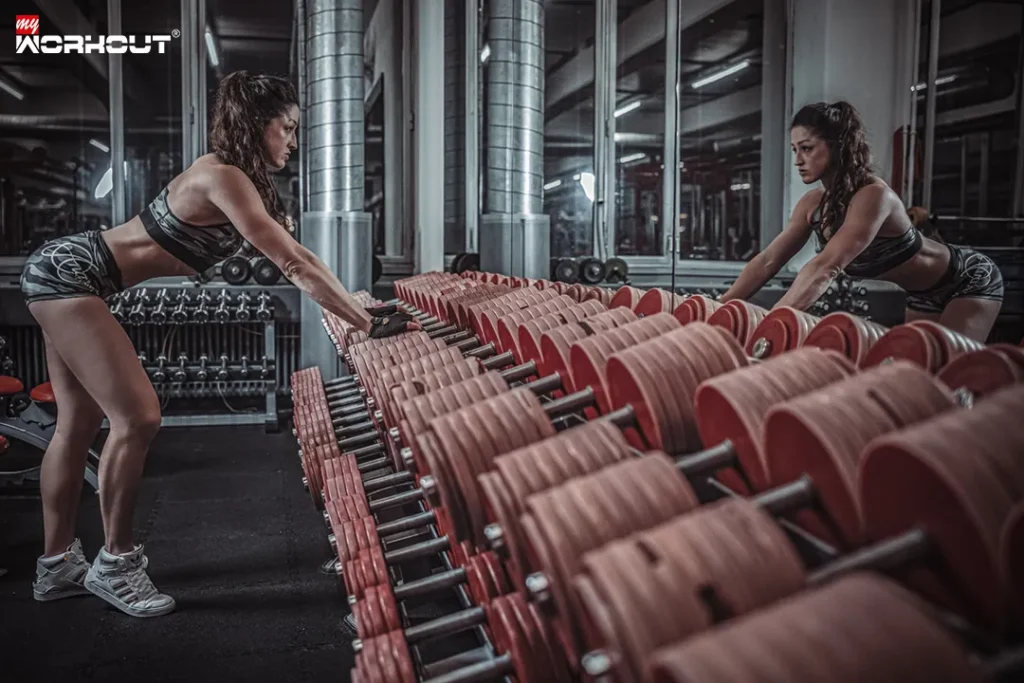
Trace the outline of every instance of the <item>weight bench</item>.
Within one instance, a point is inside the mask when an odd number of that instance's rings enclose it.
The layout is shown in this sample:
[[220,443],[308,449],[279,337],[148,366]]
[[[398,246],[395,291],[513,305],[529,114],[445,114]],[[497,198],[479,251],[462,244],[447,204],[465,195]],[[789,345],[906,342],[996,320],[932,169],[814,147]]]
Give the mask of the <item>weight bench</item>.
[[[21,381],[13,377],[0,375],[0,435],[27,443],[45,452],[52,438],[56,425],[57,408],[50,382],[40,384],[27,393]],[[30,468],[13,471],[0,471],[0,490],[25,488],[28,484],[38,482],[41,464]],[[99,454],[90,447],[85,472],[85,480],[93,489],[98,491]]]

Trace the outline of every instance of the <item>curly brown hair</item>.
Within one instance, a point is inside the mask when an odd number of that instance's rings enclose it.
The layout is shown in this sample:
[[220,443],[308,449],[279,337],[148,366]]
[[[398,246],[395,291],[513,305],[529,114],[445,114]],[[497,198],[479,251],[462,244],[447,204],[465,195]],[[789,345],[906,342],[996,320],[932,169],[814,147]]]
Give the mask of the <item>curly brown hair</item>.
[[807,105],[800,109],[794,117],[790,128],[804,127],[825,141],[831,152],[830,167],[831,176],[824,185],[824,193],[818,207],[821,211],[821,229],[822,237],[833,234],[840,226],[854,194],[870,181],[873,171],[871,167],[871,156],[865,130],[858,112],[852,105],[844,101],[831,104],[820,102]]
[[284,226],[287,218],[278,207],[277,191],[266,164],[264,150],[264,136],[266,127],[271,120],[287,112],[290,107],[299,103],[295,87],[285,79],[271,75],[255,74],[243,70],[232,73],[223,79],[218,86],[212,117],[210,135],[210,148],[223,162],[240,168],[252,181],[260,196],[269,215]]

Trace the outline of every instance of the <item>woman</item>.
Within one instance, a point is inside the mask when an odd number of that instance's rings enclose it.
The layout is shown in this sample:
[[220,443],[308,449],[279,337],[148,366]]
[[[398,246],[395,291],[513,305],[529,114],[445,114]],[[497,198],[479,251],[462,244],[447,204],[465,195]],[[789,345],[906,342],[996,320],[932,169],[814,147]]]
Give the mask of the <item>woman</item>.
[[[419,328],[408,316],[383,309],[363,310],[323,262],[289,235],[288,219],[280,213],[270,171],[283,169],[296,146],[297,94],[287,80],[237,71],[219,85],[211,129],[211,153],[200,158],[174,180],[137,216],[111,230],[86,232],[48,242],[29,257],[22,275],[22,287],[30,311],[43,330],[49,376],[59,410],[55,433],[42,461],[41,479],[46,553],[38,560],[34,594],[37,600],[49,600],[92,592],[133,617],[159,616],[174,610],[174,599],[158,592],[147,575],[143,548],[133,543],[132,518],[147,451],[161,424],[160,403],[130,341],[103,299],[123,289],[156,277],[200,274],[231,255],[246,241],[273,261],[293,284],[330,312],[376,338]],[[90,566],[75,535],[75,522],[89,445],[94,441],[105,415],[109,420],[109,432],[101,456],[98,486],[106,543]]]
[[829,105],[821,102],[803,107],[795,116],[791,128],[791,143],[800,177],[806,185],[821,181],[822,186],[801,197],[784,231],[749,262],[721,300],[746,299],[756,292],[799,252],[813,232],[817,240],[818,252],[802,269],[777,305],[804,310],[818,300],[841,271],[852,277],[885,280],[907,291],[906,320],[930,319],[984,344],[1001,309],[1004,282],[993,260],[966,247],[947,244],[921,234],[897,195],[885,182],[872,174],[865,132],[857,111],[845,101]]

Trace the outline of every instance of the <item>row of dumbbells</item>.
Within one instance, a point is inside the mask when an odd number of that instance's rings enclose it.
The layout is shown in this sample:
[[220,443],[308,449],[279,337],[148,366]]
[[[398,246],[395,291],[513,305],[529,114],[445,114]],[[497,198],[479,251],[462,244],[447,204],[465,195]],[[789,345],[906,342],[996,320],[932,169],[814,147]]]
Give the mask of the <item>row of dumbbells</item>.
[[179,353],[176,363],[161,353],[154,361],[150,361],[146,353],[138,354],[139,359],[151,380],[154,384],[195,382],[199,383],[216,382],[270,380],[274,379],[276,371],[275,360],[264,356],[255,362],[244,355],[235,363],[225,354],[214,360],[202,353],[194,364],[185,353]]
[[167,289],[160,289],[153,293],[145,289],[122,291],[113,297],[109,304],[112,314],[120,323],[134,325],[153,324],[157,325],[219,322],[217,323],[264,321],[273,320],[274,310],[272,299],[266,291],[254,295],[242,290],[232,295],[224,288],[215,296],[205,289],[190,294],[187,290],[179,290],[172,296]]
[[[493,524],[482,527],[478,524],[473,527],[472,520],[484,519],[486,513],[470,509],[468,501],[471,494],[466,489],[452,489],[451,486],[473,481],[472,466],[469,472],[461,474],[457,468],[465,466],[464,458],[472,453],[476,459],[493,457],[495,453],[494,449],[509,448],[521,455],[521,449],[517,450],[516,438],[522,438],[521,434],[532,434],[535,439],[539,431],[543,434],[542,424],[551,416],[550,412],[539,413],[535,411],[531,416],[533,422],[531,427],[530,420],[519,425],[518,429],[509,427],[508,422],[529,412],[523,405],[514,406],[506,405],[503,417],[492,419],[492,427],[474,428],[468,419],[473,410],[477,410],[476,416],[479,421],[483,419],[484,414],[478,406],[463,406],[461,419],[449,421],[447,432],[444,425],[431,422],[427,431],[432,433],[430,440],[432,445],[426,449],[421,442],[420,449],[429,452],[435,448],[438,438],[441,443],[449,446],[458,443],[461,434],[463,440],[476,438],[478,442],[470,449],[463,448],[458,454],[463,456],[447,461],[436,452],[432,457],[424,455],[427,465],[434,464],[433,468],[423,469],[424,459],[421,458],[413,476],[419,479],[420,491],[412,491],[391,496],[382,500],[378,499],[365,506],[369,512],[375,513],[393,506],[420,498],[433,492],[433,498],[439,502],[447,502],[447,505],[436,506],[432,512],[423,513],[417,518],[401,520],[397,523],[391,523],[387,530],[392,533],[409,528],[409,524],[423,523],[426,517],[430,517],[440,530],[455,534],[456,538],[464,539],[462,543],[473,542],[479,548],[491,544],[497,548],[506,547],[507,537],[506,533],[498,533]],[[368,415],[364,407],[362,416],[354,416],[345,413],[345,407],[359,402],[370,384],[364,383],[362,387],[347,387],[341,382],[325,389],[321,385],[320,390],[323,401],[319,408],[309,407],[299,410],[296,414],[297,431],[303,435],[304,449],[308,451],[303,456],[307,475],[320,482],[313,483],[322,493],[323,499],[328,508],[326,516],[330,519],[332,514],[340,520],[342,508],[351,516],[361,511],[351,509],[353,505],[358,506],[359,496],[353,497],[353,493],[362,493],[364,501],[367,493],[372,494],[380,492],[385,485],[390,486],[403,482],[407,483],[412,479],[407,472],[401,472],[385,477],[378,477],[370,482],[363,483],[357,472],[367,472],[371,467],[379,468],[382,463],[376,456],[387,447],[382,443],[374,443],[378,437],[371,435],[369,445],[364,438],[347,431],[352,425],[345,424],[345,420],[351,419],[364,420]],[[376,528],[376,534],[373,533],[373,525],[365,520],[368,516],[364,515],[360,518],[364,523],[360,525],[338,527],[335,519],[335,543],[339,548],[339,555],[352,557],[353,547],[360,548],[360,544],[371,543],[367,548],[363,548],[359,551],[377,547],[372,541],[361,540],[372,537],[380,538],[385,536],[383,525]],[[794,479],[794,486],[773,492],[761,504],[767,509],[783,510],[791,506],[809,505],[808,486],[799,479]],[[381,628],[394,626],[394,619],[389,618],[382,621],[378,617],[383,614],[393,615],[386,597],[376,596],[361,612],[364,616],[364,629],[369,629],[366,633],[373,633],[372,624],[382,625]],[[587,452],[598,452],[596,444],[613,442],[613,438],[606,434],[596,441],[586,441],[582,427],[566,432],[559,448],[550,449],[546,455],[549,460],[561,452],[572,452],[573,444],[588,443],[590,447]],[[358,577],[375,576],[379,579],[387,573],[380,568],[387,564],[388,557],[382,564],[380,557],[364,557],[361,563],[357,562],[346,575],[346,581],[358,581]],[[517,582],[521,586],[526,586],[528,592],[540,605],[550,601],[543,597],[554,595],[550,579],[538,577],[531,573],[531,579],[521,583]],[[526,673],[532,665],[527,662],[514,662],[515,657],[500,657],[487,665],[507,672],[514,670],[524,680],[532,677]],[[723,467],[726,461],[721,459],[724,453],[728,455],[728,451],[733,451],[730,456],[735,460],[738,456],[735,448],[725,448],[720,447],[704,454],[689,463],[689,474],[694,474],[702,459],[706,468],[715,455],[718,459],[718,468]],[[648,375],[647,396],[656,396],[659,390],[657,388],[664,379],[672,376],[671,367],[663,365],[660,372]],[[816,368],[822,373],[812,373],[804,379],[814,387],[814,381],[822,381],[813,379],[815,374],[823,374],[826,380],[838,381],[843,375],[843,371],[850,372],[853,366],[844,366],[840,363],[832,368],[831,374],[820,367]],[[663,348],[649,347],[646,362],[657,364],[660,360],[681,352],[680,348],[671,346]],[[487,621],[493,628],[495,624],[488,620],[495,615],[498,610],[493,610],[489,616],[478,612],[468,615],[462,615],[448,619],[449,628],[455,628],[473,619],[483,619],[487,616]],[[591,675],[595,675],[615,659],[604,654],[588,658],[587,670]],[[643,439],[649,445],[660,438],[663,446],[670,442],[665,440],[666,425],[662,425],[660,429],[652,429],[648,423]],[[366,355],[374,355],[372,366],[365,363],[361,364],[363,368],[394,364],[400,354],[381,355],[372,352]],[[663,401],[655,401],[654,405],[646,405],[642,411],[648,415],[659,415],[664,418],[671,402],[667,404]],[[381,641],[375,641],[373,652],[379,653],[382,647],[392,653],[398,652],[395,631],[388,634],[390,646],[385,646]],[[792,357],[793,367],[789,369],[792,373],[796,368],[807,367],[814,368],[811,355],[802,356],[796,355]],[[904,386],[913,375],[907,375],[907,367],[900,366],[895,368],[905,374],[890,379],[894,381],[894,392],[899,386]],[[746,467],[740,469],[759,471],[757,460],[748,452],[746,457],[740,457]],[[664,505],[670,505],[670,500],[691,502],[694,497],[682,494],[675,490],[672,495],[665,498]],[[443,472],[449,484],[447,495],[437,495],[444,479],[439,482],[435,475],[438,471]],[[347,354],[353,367],[360,364],[352,362],[363,353],[358,352],[359,346],[371,346],[367,343],[348,349]],[[600,500],[602,488],[600,486],[591,491],[591,495],[580,495],[576,500]],[[628,505],[629,495],[644,490],[642,485],[627,488],[621,503]],[[724,336],[717,338],[713,335],[709,337],[701,337],[705,352]],[[614,476],[607,477],[604,486],[613,486],[615,480],[625,476],[625,469],[620,468]],[[498,510],[501,497],[498,493],[490,494],[485,491],[486,496],[491,499],[491,507]],[[414,433],[398,434],[409,445],[415,444],[419,437]],[[419,355],[427,357],[432,355],[439,356],[444,352],[422,347]],[[666,480],[667,472],[652,472],[656,475],[649,480],[651,486],[654,482]],[[533,669],[535,675],[537,671],[558,672],[557,668],[549,670],[550,661],[540,658],[546,663],[539,669]],[[664,332],[665,338],[671,335],[678,335],[672,341],[678,345],[684,335],[680,332]],[[417,410],[421,410],[432,402],[423,403],[422,396],[417,401],[423,405],[409,407],[416,410],[406,411],[411,415]],[[644,396],[646,392],[634,390],[631,392],[627,390],[625,394],[633,396],[634,403],[640,400],[635,397]],[[358,455],[351,457],[330,457],[332,453],[337,454],[354,450]],[[773,382],[762,376],[760,383],[778,388],[779,378]],[[880,375],[871,377],[871,381],[863,382],[861,386],[874,385],[882,379]],[[451,548],[451,541],[441,538],[433,546],[434,552],[447,542]],[[408,458],[402,457],[397,464],[416,463],[417,457]],[[622,424],[629,424],[629,419],[624,415],[619,415],[619,423],[615,424],[616,429]],[[385,414],[395,414],[394,409],[376,410],[380,418]],[[696,352],[696,347],[691,347],[691,353],[697,353],[688,363],[694,364],[701,354]],[[463,391],[462,396],[472,402],[473,398],[464,394],[468,387],[464,381],[460,387]],[[327,443],[321,444],[315,443],[318,439],[317,434],[326,435]],[[488,490],[499,491],[510,489],[506,480],[506,486],[498,486]],[[635,336],[639,331],[639,322],[634,320],[632,332]],[[438,394],[432,397],[434,403],[442,403],[440,389]],[[330,440],[342,435],[346,440],[332,444]],[[720,441],[711,438],[712,443],[729,444],[728,439]],[[657,463],[659,458],[646,458],[646,463]],[[922,376],[928,376],[927,372],[917,370],[918,380]],[[482,493],[478,490],[472,494],[479,501]],[[393,655],[400,660],[398,664],[404,666],[405,660],[398,655]],[[738,356],[734,347],[732,353],[733,357],[742,357],[742,350]],[[424,628],[413,631],[417,639]],[[464,556],[471,557],[464,546],[456,546],[462,547]],[[422,386],[431,386],[429,381],[419,381]],[[501,438],[502,445],[495,446],[494,441]],[[701,367],[697,365],[690,365],[688,372],[692,373],[694,367]],[[692,329],[693,333],[698,335],[699,325]],[[542,460],[535,463],[535,467],[543,467]],[[570,556],[583,556],[578,552],[570,552]],[[521,398],[534,394],[520,392]],[[459,521],[453,524],[450,518],[459,517]],[[549,433],[546,440],[558,438]],[[685,417],[678,417],[678,422],[686,422]],[[502,424],[500,436],[497,429],[497,424]],[[436,635],[440,625],[430,632]],[[888,372],[889,368],[882,368],[878,372]],[[488,475],[479,473],[481,481]],[[913,544],[912,540],[904,539],[904,543]],[[408,630],[405,635],[407,643],[410,634]],[[754,378],[749,377],[750,383],[755,385]],[[396,391],[403,386],[392,385]],[[586,400],[578,401],[577,405],[585,404]],[[498,410],[492,406],[492,412],[496,415]],[[516,523],[512,522],[508,528],[514,528]],[[677,514],[689,510],[675,510]],[[600,536],[600,529],[592,531]],[[525,617],[521,614],[517,617],[521,621]],[[396,588],[393,592],[397,595],[400,588]],[[550,673],[551,676],[562,677],[555,673]],[[387,438],[393,438],[393,434],[388,433]],[[476,529],[467,533],[466,528]],[[486,446],[490,446],[491,452],[487,452]],[[664,396],[665,388],[659,389]],[[692,399],[684,402],[691,405]],[[364,638],[364,653],[367,641]],[[386,346],[383,342],[375,346]],[[622,328],[632,327],[629,323]],[[680,444],[677,434],[676,444]],[[370,379],[364,376],[360,380]],[[647,465],[652,469],[656,465]],[[917,544],[920,549],[921,544],[918,540]],[[314,415],[319,416],[315,419],[311,419]],[[677,463],[677,468],[684,469]],[[348,465],[350,470],[343,470]],[[357,585],[354,590],[361,590]],[[366,662],[367,658],[363,657],[362,661]],[[538,680],[555,680],[542,678]],[[771,366],[764,364],[765,369]],[[613,401],[612,407],[618,404]],[[577,459],[584,456],[578,454]],[[654,339],[648,339],[652,344]],[[406,386],[403,391],[409,391]],[[479,396],[477,402],[483,399]],[[334,506],[329,504],[334,500]],[[808,386],[802,388],[807,391]],[[640,484],[639,480],[633,484]],[[464,574],[470,570],[463,570]],[[634,376],[637,371],[634,367]],[[311,386],[310,391],[316,388]],[[446,452],[450,449],[441,449]],[[734,367],[735,371],[741,369]],[[743,395],[741,391],[737,396]],[[407,551],[403,557],[408,556]],[[339,538],[344,540],[339,543]],[[301,396],[302,392],[296,394]],[[635,411],[637,406],[633,405]]]

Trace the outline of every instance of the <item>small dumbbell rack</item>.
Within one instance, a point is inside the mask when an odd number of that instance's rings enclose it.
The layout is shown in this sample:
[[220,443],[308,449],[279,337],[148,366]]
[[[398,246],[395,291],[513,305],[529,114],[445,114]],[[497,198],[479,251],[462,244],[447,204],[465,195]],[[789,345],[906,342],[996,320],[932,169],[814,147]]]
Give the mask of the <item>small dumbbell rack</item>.
[[[211,286],[193,289],[177,288],[133,288],[120,293],[108,301],[109,309],[128,334],[163,406],[162,426],[265,425],[269,430],[277,427],[276,335],[274,301],[268,291]],[[244,410],[230,404],[241,400],[246,404]],[[253,405],[254,397],[260,400],[258,407]]]

